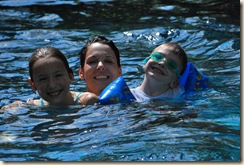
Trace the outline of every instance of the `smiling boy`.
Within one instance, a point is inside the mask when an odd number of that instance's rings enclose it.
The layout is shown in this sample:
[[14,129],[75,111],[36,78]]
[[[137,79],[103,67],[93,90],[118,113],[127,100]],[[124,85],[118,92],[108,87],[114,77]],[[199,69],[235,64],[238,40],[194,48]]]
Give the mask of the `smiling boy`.
[[165,43],[155,48],[150,56],[145,59],[147,63],[143,67],[145,74],[144,80],[140,86],[130,90],[135,97],[138,102],[142,102],[150,99],[169,98],[180,98],[184,92],[184,88],[179,85],[179,78],[183,73],[186,67],[187,63],[187,57],[185,52],[178,44],[174,43]]

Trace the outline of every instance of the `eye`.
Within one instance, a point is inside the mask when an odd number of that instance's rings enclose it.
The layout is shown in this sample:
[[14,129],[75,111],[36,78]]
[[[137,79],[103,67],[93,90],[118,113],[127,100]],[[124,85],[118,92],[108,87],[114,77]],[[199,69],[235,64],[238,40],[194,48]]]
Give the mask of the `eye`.
[[45,81],[49,78],[43,77],[41,77],[36,80],[40,82],[42,81]]
[[64,75],[60,73],[55,76],[57,77],[62,77]]
[[97,60],[93,59],[92,60],[88,60],[87,63],[89,65],[91,65],[97,63]]
[[164,58],[162,54],[158,52],[153,52],[155,53],[151,54],[151,58],[156,62],[161,62]]
[[113,60],[108,59],[106,60],[105,61],[105,62],[110,64],[114,63]]
[[177,62],[175,62],[171,60],[170,59],[167,63],[167,67],[171,70],[175,70],[179,68],[178,67],[176,63]]

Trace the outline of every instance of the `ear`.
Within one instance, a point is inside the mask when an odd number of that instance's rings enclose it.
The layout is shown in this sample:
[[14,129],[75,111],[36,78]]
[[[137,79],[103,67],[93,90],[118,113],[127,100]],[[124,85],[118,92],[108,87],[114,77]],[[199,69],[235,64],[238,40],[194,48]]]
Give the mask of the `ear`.
[[122,67],[120,67],[119,70],[119,74],[121,77],[122,73]]
[[31,86],[32,90],[35,91],[37,90],[34,83],[31,79],[32,78],[28,78],[28,81]]
[[179,84],[179,80],[176,80],[170,83],[170,88],[177,88],[178,87],[180,83]]
[[69,73],[70,82],[71,84],[74,80],[74,76],[73,73]]
[[79,76],[81,80],[85,80],[82,68],[81,67],[80,65],[79,70]]

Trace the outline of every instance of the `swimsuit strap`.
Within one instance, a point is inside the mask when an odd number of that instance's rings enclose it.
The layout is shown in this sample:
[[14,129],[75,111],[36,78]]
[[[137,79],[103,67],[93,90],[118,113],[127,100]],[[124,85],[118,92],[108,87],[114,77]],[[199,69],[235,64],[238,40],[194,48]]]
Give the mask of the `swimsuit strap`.
[[78,103],[79,97],[83,92],[79,92],[76,96],[75,101],[75,105],[79,104]]
[[[78,103],[79,97],[82,93],[83,92],[79,92],[76,96],[75,101],[76,106]],[[44,99],[40,98],[40,106],[43,106],[44,105],[43,100]]]
[[44,99],[40,98],[40,106],[43,106],[44,105],[43,100]]

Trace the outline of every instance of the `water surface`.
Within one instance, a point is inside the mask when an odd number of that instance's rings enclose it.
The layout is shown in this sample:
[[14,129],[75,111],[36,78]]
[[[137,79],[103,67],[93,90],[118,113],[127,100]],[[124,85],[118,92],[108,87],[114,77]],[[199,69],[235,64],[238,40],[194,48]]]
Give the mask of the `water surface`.
[[0,113],[0,161],[218,161],[233,162],[240,161],[240,5],[239,1],[199,0],[195,1],[183,0],[150,1],[128,0],[123,1],[115,0],[104,0],[92,1],[88,0],[64,1],[36,0],[27,1],[9,0],[2,0],[0,6],[0,107],[17,100],[25,101],[29,98],[39,96],[31,90],[27,80],[29,76],[28,69],[28,60],[34,50],[47,45],[59,48],[66,56],[75,75],[75,81],[71,86],[71,90],[85,91],[85,83],[79,79],[78,73],[79,61],[78,53],[88,38],[97,35],[103,35],[115,42],[120,51],[124,77],[129,87],[136,87],[142,82],[144,73],[141,63],[143,59],[149,55],[156,46],[166,42],[178,42],[185,50],[190,61],[202,72],[211,78],[209,90],[197,92],[187,96],[182,103],[175,100],[157,100],[141,103],[120,104],[104,106],[75,106],[64,109],[48,107],[25,106],[12,108]]

